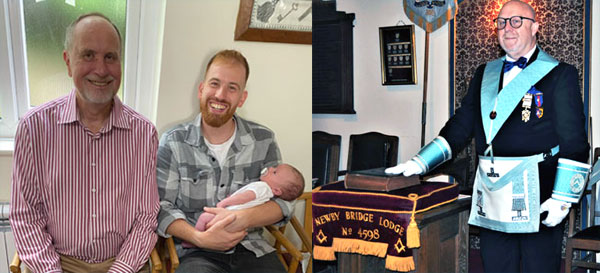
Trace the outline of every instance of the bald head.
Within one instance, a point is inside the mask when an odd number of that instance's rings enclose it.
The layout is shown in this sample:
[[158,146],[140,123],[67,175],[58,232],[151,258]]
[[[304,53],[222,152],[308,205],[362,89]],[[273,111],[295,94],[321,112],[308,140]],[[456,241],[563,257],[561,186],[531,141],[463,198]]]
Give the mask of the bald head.
[[519,9],[523,12],[523,16],[534,19],[536,18],[536,13],[532,6],[529,5],[529,4],[519,0],[512,0],[505,3],[500,11],[502,14],[502,10],[506,8],[515,8]]
[[118,38],[120,47],[122,47],[122,41],[120,33],[116,26],[109,18],[102,14],[97,12],[91,12],[93,13],[88,13],[81,15],[75,20],[67,27],[66,32],[64,46],[64,50],[68,52],[72,49],[75,32],[76,27],[78,26],[80,22],[84,21],[84,23],[89,23],[90,21],[99,20],[105,21],[112,26]]
[[521,1],[512,0],[504,4],[498,15],[498,22],[504,23],[504,27],[498,30],[498,37],[499,43],[508,56],[515,59],[515,60],[523,56],[535,47],[536,43],[536,34],[540,25],[535,19],[535,12],[529,4]]

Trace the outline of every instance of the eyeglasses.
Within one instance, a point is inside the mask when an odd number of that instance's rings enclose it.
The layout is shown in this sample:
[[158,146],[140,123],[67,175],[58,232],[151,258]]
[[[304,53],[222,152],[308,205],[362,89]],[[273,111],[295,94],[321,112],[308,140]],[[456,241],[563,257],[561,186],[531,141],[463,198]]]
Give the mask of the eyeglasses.
[[521,16],[513,16],[509,18],[505,18],[499,17],[495,19],[494,20],[494,24],[495,23],[498,30],[503,30],[506,26],[506,21],[509,21],[512,28],[516,29],[520,27],[521,27],[522,24],[524,19],[530,20],[535,23],[535,20],[533,19]]

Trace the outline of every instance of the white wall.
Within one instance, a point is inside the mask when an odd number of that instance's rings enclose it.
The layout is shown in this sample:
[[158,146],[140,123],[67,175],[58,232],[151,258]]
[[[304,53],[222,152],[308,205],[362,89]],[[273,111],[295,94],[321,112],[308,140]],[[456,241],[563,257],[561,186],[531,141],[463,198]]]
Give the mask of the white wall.
[[[418,85],[381,86],[381,77],[378,28],[388,26],[395,26],[400,19],[407,24],[413,24],[404,13],[403,1],[391,0],[365,1],[361,0],[337,0],[337,10],[355,14],[354,41],[354,104],[357,114],[351,115],[313,114],[313,130],[321,130],[342,136],[340,169],[346,169],[349,135],[372,131],[379,131],[386,134],[395,135],[400,137],[398,162],[402,162],[409,159],[420,149],[421,119],[421,109],[423,82],[425,32],[417,26],[415,35],[418,81]],[[430,34],[429,76],[425,143],[429,142],[439,133],[449,116],[448,100],[449,96],[448,84],[449,28],[448,24]],[[594,146],[600,146],[600,77],[600,40],[600,15],[600,1],[593,1],[592,16],[592,64],[590,77],[591,85],[591,116],[593,116]]]
[[[394,26],[401,20],[406,24],[413,24],[404,13],[402,1],[392,0],[364,1],[360,0],[337,0],[337,10],[355,14],[354,41],[353,45],[354,55],[354,99],[355,115],[313,114],[313,130],[321,130],[342,136],[340,169],[346,169],[349,135],[375,131],[400,137],[398,161],[407,160],[420,149],[421,119],[421,105],[423,93],[423,80],[425,31],[415,26],[415,40],[417,67],[417,85],[405,85],[383,86],[381,80],[379,41],[379,27]],[[426,134],[425,141],[430,141],[436,136],[448,117],[448,26],[446,25],[430,34],[429,77],[428,89]]]

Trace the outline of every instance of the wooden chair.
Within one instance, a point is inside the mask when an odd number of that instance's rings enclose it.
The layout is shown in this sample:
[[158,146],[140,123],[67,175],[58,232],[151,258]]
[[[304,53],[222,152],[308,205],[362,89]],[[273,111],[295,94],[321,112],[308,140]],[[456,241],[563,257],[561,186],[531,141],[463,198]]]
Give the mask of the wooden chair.
[[[177,255],[175,249],[174,243],[172,238],[165,239],[160,236],[157,244],[151,253],[149,258],[151,266],[151,273],[163,273],[167,272],[169,273],[173,273],[179,264],[179,260]],[[16,252],[10,264],[9,268],[12,273],[21,273],[21,260]],[[169,255],[159,255],[159,253],[167,254]]]
[[312,192],[304,192],[297,200],[305,200],[304,222],[304,226],[294,215],[288,224],[291,224],[295,232],[301,240],[302,246],[299,250],[284,234],[287,225],[282,227],[276,227],[273,225],[264,227],[275,237],[276,241],[274,247],[277,251],[277,255],[284,266],[288,273],[303,272],[300,264],[304,258],[303,253],[309,253],[308,262],[307,273],[312,273]]
[[[600,270],[600,264],[596,260],[596,255],[600,250],[600,224],[595,223],[595,217],[600,216],[600,214],[596,209],[596,205],[598,190],[598,182],[591,189],[590,215],[589,219],[590,225],[578,232],[574,232],[576,216],[576,214],[579,210],[574,208],[570,211],[569,218],[569,228],[566,246],[565,268],[565,272],[569,273],[572,272],[573,267],[580,267],[590,269]],[[574,259],[574,250],[576,249],[583,250],[584,256],[580,259],[578,258]],[[600,148],[595,148],[594,153],[594,162],[597,162],[600,155]]]
[[312,178],[316,180],[311,187],[314,188],[337,180],[339,168],[341,136],[331,134],[321,131],[314,131],[312,134]]
[[344,175],[349,171],[363,170],[382,167],[391,167],[397,165],[397,159],[399,138],[396,136],[387,135],[377,132],[370,132],[362,134],[354,134],[350,136],[348,155],[347,170],[339,172],[340,175]]
[[[179,265],[179,261],[174,242],[173,237],[165,238],[159,236],[156,246],[152,253],[156,251],[160,264],[152,269],[152,273],[174,273]],[[159,253],[162,255],[158,255]]]

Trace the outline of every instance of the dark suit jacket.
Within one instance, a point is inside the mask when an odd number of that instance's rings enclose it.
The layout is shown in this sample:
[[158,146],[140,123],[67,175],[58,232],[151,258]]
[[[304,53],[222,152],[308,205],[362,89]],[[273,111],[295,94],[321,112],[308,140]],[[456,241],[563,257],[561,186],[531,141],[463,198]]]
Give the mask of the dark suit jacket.
[[[562,62],[534,85],[537,90],[543,92],[543,114],[539,119],[536,115],[536,105],[534,100],[530,109],[531,115],[529,122],[523,122],[521,118],[522,107],[520,102],[503,125],[492,142],[495,156],[527,156],[547,152],[556,145],[560,145],[560,152],[555,156],[547,159],[539,164],[540,178],[540,203],[551,197],[558,158],[565,158],[581,162],[587,162],[589,151],[589,146],[585,129],[585,116],[583,112],[583,105],[578,80],[578,72],[574,66]],[[475,138],[477,155],[482,155],[487,147],[482,123],[480,101],[481,85],[485,64],[478,67],[469,85],[468,93],[461,102],[461,106],[440,131],[440,135],[446,139],[451,147],[454,156]],[[535,61],[539,52],[538,48],[527,63]],[[498,87],[501,89],[503,76]]]

